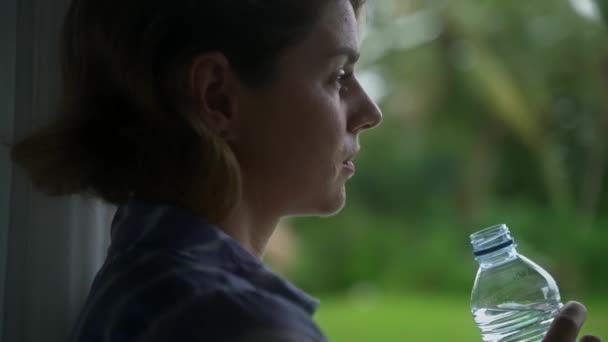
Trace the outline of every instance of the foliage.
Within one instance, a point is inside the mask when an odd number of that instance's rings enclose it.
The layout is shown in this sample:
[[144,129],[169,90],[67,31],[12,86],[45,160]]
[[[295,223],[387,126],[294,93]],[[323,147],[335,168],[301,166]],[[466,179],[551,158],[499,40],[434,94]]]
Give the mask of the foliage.
[[468,0],[452,1],[415,1],[385,0],[371,3],[360,76],[385,113],[384,125],[362,137],[362,152],[356,161],[359,172],[348,186],[348,206],[339,216],[326,219],[301,219],[294,221],[302,246],[301,258],[290,276],[302,287],[315,291],[343,291],[363,282],[385,289],[418,289],[461,292],[469,291],[476,267],[471,255],[467,235],[478,229],[502,222],[509,224],[522,252],[546,267],[557,279],[566,297],[589,291],[601,293],[608,284],[608,259],[603,255],[608,237],[608,194],[605,183],[608,170],[608,32],[592,6],[585,11],[581,3],[593,4],[591,0],[533,1]]

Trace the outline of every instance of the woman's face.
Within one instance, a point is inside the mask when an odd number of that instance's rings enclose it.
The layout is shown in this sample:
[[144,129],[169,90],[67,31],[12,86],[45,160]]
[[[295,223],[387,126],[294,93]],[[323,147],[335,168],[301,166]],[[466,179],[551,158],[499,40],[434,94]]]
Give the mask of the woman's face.
[[345,200],[345,183],[355,173],[352,161],[359,150],[358,135],[365,130],[377,126],[381,121],[382,115],[375,103],[371,100],[353,75],[354,65],[358,57],[359,41],[357,22],[353,8],[348,0],[336,0],[331,2],[323,11],[322,16],[305,39],[286,49],[277,62],[275,78],[267,85],[260,88],[244,90],[243,100],[239,105],[240,113],[236,140],[231,143],[242,170],[244,191],[247,201],[258,209],[281,216],[294,215],[327,215],[337,211],[343,207]]

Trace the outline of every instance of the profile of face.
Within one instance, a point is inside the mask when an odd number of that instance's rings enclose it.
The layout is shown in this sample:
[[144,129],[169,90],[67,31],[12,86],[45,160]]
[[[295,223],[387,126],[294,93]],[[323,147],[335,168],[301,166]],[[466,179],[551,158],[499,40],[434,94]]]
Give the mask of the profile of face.
[[382,115],[378,107],[367,95],[353,73],[359,53],[359,42],[358,22],[349,0],[330,1],[324,10],[322,16],[303,40],[286,49],[278,59],[275,77],[268,86],[243,91],[239,105],[239,117],[234,140],[231,144],[241,167],[245,194],[254,203],[281,216],[296,215],[328,215],[336,212],[344,206],[346,196],[345,183],[355,172],[353,160],[359,150],[358,137],[364,130],[377,126],[381,121]]
[[358,138],[360,133],[379,124],[382,118],[380,110],[364,91],[353,72],[359,55],[359,29],[356,14],[349,0],[334,0],[325,5],[320,16],[303,39],[282,50],[276,61],[271,79],[259,86],[251,87],[233,75],[228,62],[212,55],[202,56],[194,65],[193,88],[206,112],[207,123],[223,133],[237,160],[241,171],[243,203],[258,215],[269,217],[280,217],[298,215],[329,215],[343,208],[346,199],[345,184],[355,171],[353,160],[359,150]]

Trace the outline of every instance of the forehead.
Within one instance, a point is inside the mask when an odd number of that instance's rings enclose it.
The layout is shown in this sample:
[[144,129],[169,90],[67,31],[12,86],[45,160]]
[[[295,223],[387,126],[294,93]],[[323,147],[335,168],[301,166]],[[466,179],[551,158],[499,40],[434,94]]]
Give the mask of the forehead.
[[323,12],[318,23],[313,29],[312,35],[324,38],[329,41],[341,45],[345,45],[348,47],[357,48],[359,43],[359,36],[357,19],[352,4],[347,0],[338,0],[336,1],[330,1]]
[[310,32],[303,41],[295,47],[300,55],[308,55],[308,57],[325,57],[337,49],[346,48],[358,51],[359,43],[359,37],[358,24],[354,9],[349,0],[335,0],[328,3],[323,10],[318,20],[312,28]]

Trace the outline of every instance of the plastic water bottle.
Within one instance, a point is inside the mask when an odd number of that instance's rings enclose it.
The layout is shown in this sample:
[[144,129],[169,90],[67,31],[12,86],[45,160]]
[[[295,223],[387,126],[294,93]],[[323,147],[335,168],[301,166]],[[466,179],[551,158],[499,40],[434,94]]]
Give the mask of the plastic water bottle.
[[476,323],[481,330],[483,341],[490,342],[541,341],[562,305],[558,288],[552,276],[536,264],[516,251],[516,246],[506,225],[502,224],[473,233],[470,237],[476,259],[480,264],[475,280],[471,297],[471,310]]

